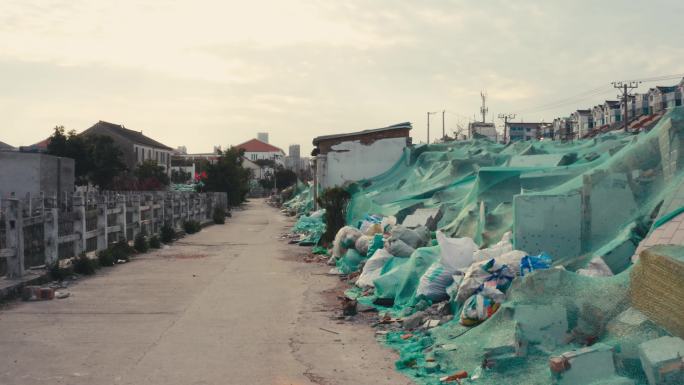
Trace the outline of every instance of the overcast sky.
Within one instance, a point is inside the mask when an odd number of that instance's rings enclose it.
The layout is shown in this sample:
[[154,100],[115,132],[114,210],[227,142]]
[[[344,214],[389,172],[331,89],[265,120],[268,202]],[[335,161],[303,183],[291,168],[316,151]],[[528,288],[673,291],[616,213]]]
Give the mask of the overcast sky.
[[[426,112],[447,109],[446,126],[449,131],[478,112],[480,90],[488,92],[489,117],[504,112],[518,113],[525,121],[546,120],[616,97],[610,81],[684,73],[683,17],[684,0],[575,0],[423,1],[385,0],[153,1],[131,0],[1,0],[0,5],[0,140],[16,146],[31,144],[47,137],[56,124],[80,132],[99,120],[121,123],[173,147],[184,145],[192,152],[210,151],[213,145],[237,144],[256,136],[257,131],[269,131],[272,143],[282,147],[299,142],[308,153],[314,136],[379,127],[406,121],[414,122],[414,142],[426,140]],[[441,130],[441,113],[432,117],[433,132]],[[550,103],[573,97],[562,106]],[[676,79],[659,82],[675,85]],[[643,89],[657,83],[644,83]]]

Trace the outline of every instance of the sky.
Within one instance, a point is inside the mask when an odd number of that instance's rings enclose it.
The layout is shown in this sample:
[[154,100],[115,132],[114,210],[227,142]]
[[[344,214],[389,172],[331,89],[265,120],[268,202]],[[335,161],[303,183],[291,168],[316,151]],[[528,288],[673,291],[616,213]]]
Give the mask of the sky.
[[[81,132],[100,120],[123,124],[172,147],[186,146],[189,152],[208,152],[216,145],[237,145],[264,131],[270,133],[270,142],[287,150],[289,144],[301,144],[303,154],[310,151],[315,136],[375,128],[406,121],[412,122],[414,143],[426,140],[426,111],[440,112],[431,118],[432,138],[441,133],[443,109],[447,133],[462,127],[479,112],[480,92],[486,91],[490,122],[500,113],[516,113],[519,121],[547,121],[616,97],[611,81],[644,79],[684,73],[684,46],[681,42],[684,2],[680,0],[572,0],[482,0],[476,1],[420,0],[253,0],[249,1],[155,0],[1,0],[0,9],[0,140],[15,146],[32,144],[48,137],[56,124]],[[643,83],[639,91],[657,85],[677,84],[678,79]]]

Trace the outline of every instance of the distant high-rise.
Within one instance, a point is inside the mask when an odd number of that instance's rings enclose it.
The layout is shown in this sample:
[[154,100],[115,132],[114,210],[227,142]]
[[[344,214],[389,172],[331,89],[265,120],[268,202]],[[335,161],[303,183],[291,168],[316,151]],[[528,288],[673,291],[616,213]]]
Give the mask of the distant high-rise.
[[257,134],[257,139],[265,143],[269,143],[269,134],[266,132],[260,132],[258,133]]
[[294,144],[289,146],[289,156],[292,158],[300,159],[300,145],[298,144]]

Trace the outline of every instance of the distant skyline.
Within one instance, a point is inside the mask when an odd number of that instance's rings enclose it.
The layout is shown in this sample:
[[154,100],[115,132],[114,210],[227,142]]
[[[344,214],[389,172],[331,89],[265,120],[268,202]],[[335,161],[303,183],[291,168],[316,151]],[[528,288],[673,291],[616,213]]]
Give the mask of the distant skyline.
[[[533,1],[362,0],[172,1],[4,0],[0,5],[0,141],[16,146],[33,144],[47,137],[56,124],[81,132],[100,120],[123,124],[173,147],[186,146],[189,152],[210,152],[214,145],[235,145],[268,131],[271,144],[286,150],[290,144],[300,144],[303,156],[311,151],[314,136],[381,127],[404,121],[412,121],[415,143],[426,140],[426,111],[439,111],[431,119],[432,138],[441,135],[441,111],[446,109],[447,132],[478,114],[481,90],[488,92],[489,121],[499,113],[513,113],[527,121],[545,121],[617,97],[609,82],[684,73],[684,47],[681,43],[684,2],[675,0]],[[644,83],[637,93],[654,86],[675,84],[678,80]]]

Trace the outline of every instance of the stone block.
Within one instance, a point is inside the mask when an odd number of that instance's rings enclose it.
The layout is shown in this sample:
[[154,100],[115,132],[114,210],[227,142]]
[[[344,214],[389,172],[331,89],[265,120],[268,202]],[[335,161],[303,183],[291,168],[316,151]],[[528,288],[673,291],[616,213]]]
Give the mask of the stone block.
[[518,305],[515,307],[514,320],[516,321],[519,334],[518,338],[533,344],[539,344],[552,347],[563,344],[566,340],[568,328],[567,314],[566,308],[560,305],[555,304],[551,305]]
[[639,353],[643,369],[649,382],[649,385],[679,385],[684,384],[684,342],[681,338],[666,336],[642,343],[639,347]]
[[552,372],[552,376],[554,380],[554,384],[561,385],[589,385],[604,380],[609,380],[615,376],[615,369],[613,359],[613,352],[611,347],[607,345],[599,343],[592,346],[563,353],[559,358],[567,361],[567,370],[558,373]]

